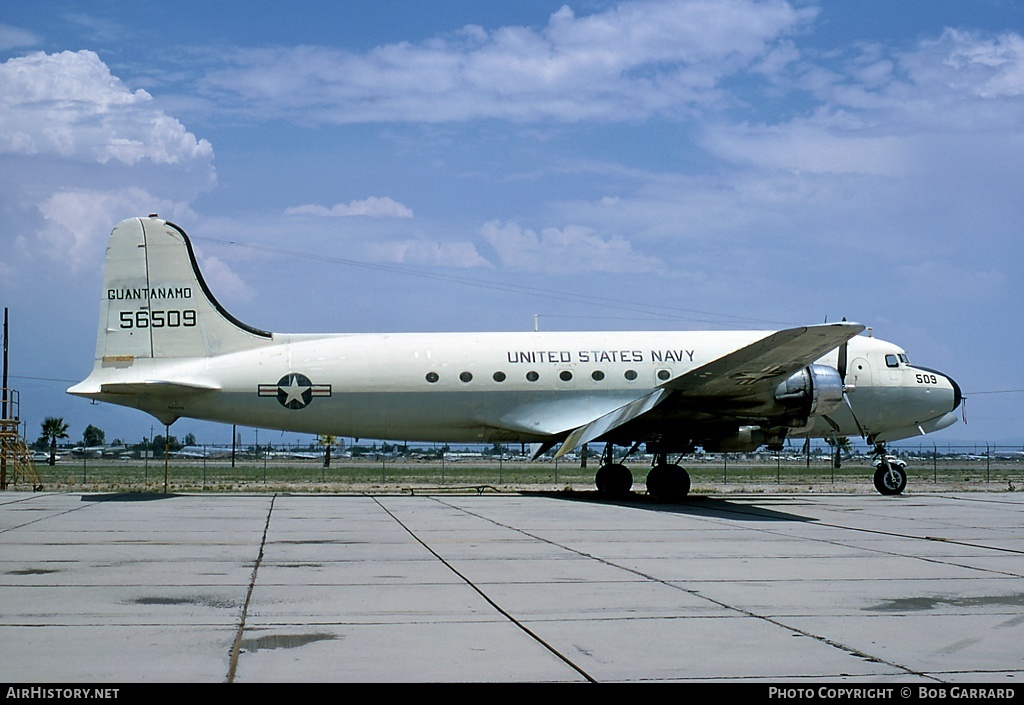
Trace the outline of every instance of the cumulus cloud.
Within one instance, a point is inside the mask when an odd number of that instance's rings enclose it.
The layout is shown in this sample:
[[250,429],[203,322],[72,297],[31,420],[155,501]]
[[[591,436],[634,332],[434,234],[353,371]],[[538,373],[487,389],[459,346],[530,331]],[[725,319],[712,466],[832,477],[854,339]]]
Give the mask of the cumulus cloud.
[[634,252],[629,242],[617,236],[604,239],[587,227],[569,226],[562,229],[547,228],[539,232],[521,227],[517,224],[492,221],[483,226],[481,233],[485,241],[495,249],[503,265],[509,269],[536,272],[579,272],[584,271],[626,273],[643,273],[656,271],[663,267],[661,260]]
[[21,246],[33,253],[68,263],[73,270],[94,269],[102,263],[106,239],[115,224],[125,218],[156,211],[166,218],[179,218],[192,216],[188,204],[172,202],[155,196],[142,189],[132,187],[114,191],[72,190],[54,194],[39,204],[38,209],[44,220],[44,225],[31,240],[22,239]]
[[197,256],[200,260],[200,265],[203,276],[212,291],[216,293],[217,298],[233,303],[253,301],[256,297],[256,293],[226,262],[215,256],[203,256],[201,252],[197,252]]
[[892,176],[902,175],[906,166],[906,144],[900,137],[853,133],[843,130],[830,130],[827,126],[795,122],[778,126],[731,126],[721,125],[707,128],[703,140],[703,145],[720,157],[732,162],[752,164],[765,168],[817,174],[834,173],[847,173]]
[[680,113],[720,99],[718,84],[725,77],[769,59],[785,35],[797,31],[818,13],[812,8],[798,9],[780,0],[757,2],[750,0],[651,0],[622,4],[590,15],[578,16],[566,5],[540,29],[512,26],[490,30],[471,25],[451,35],[419,43],[389,44],[361,53],[311,46],[238,51],[231,66],[207,73],[200,88],[221,103],[250,114],[272,111],[316,124],[379,121],[444,122],[485,118],[575,121],[585,119],[619,120]]
[[370,197],[362,200],[355,200],[345,204],[338,204],[331,207],[311,204],[288,208],[285,212],[286,215],[307,215],[323,217],[348,217],[359,216],[370,217],[413,218],[413,210],[389,197]]
[[23,29],[2,23],[0,23],[0,50],[4,51],[18,47],[27,47],[37,45],[40,41],[38,36],[31,32]]
[[37,52],[0,63],[0,206],[7,216],[9,229],[21,233],[16,240],[19,254],[34,259],[42,257],[61,263],[74,272],[88,271],[102,261],[105,239],[114,224],[124,218],[156,211],[168,217],[190,216],[189,202],[216,182],[211,144],[186,130],[180,122],[157,108],[146,91],[132,91],[91,51],[51,53]]
[[[773,80],[773,84],[795,96],[805,92],[814,97],[813,107],[776,114],[770,122],[710,120],[698,141],[708,152],[731,163],[802,174],[854,174],[886,177],[933,176],[936,169],[949,170],[947,155],[955,154],[958,167],[981,161],[990,166],[989,135],[999,135],[1005,150],[1020,152],[1019,140],[1005,140],[1007,133],[1024,137],[1024,37],[1013,32],[995,36],[945,29],[940,36],[899,51],[878,45],[855,46],[826,56],[808,56],[787,65]],[[973,159],[967,153],[973,148],[978,152]]]
[[442,242],[423,240],[404,240],[400,241],[381,242],[364,245],[361,249],[365,258],[375,261],[391,262],[414,265],[425,265],[455,268],[492,267],[491,263],[479,254],[475,246],[468,242]]
[[[974,33],[947,28],[937,41],[925,43],[925,48],[934,50],[941,60],[930,64],[937,78],[945,81],[951,87],[984,97],[1017,96],[1024,94],[1024,38],[1015,33],[1007,33],[994,37],[984,37]],[[918,75],[925,73],[918,69]]]
[[188,132],[180,122],[154,107],[151,96],[143,90],[130,91],[108,68],[93,51],[70,52],[66,51],[57,54],[35,53],[0,63],[0,153],[57,155],[62,158],[105,164],[112,161],[132,166],[144,160],[157,164],[210,163],[214,154],[210,143]]

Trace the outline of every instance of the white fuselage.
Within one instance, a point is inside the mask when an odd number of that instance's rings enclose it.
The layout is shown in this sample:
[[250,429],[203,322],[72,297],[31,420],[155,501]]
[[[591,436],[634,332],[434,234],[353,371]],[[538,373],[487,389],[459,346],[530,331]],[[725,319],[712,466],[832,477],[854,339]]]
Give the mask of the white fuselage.
[[[118,381],[165,379],[183,380],[210,391],[141,397],[137,406],[166,422],[186,417],[291,431],[401,440],[451,442],[535,441],[572,429],[644,395],[664,383],[763,336],[764,332],[689,331],[683,332],[402,333],[396,334],[279,335],[267,346],[218,356],[186,359],[137,359],[130,369],[115,369]],[[901,428],[914,436],[920,423],[936,424],[955,407],[953,384],[945,376],[922,373],[899,359],[904,351],[882,340],[861,336],[850,339],[848,384],[855,418],[845,406],[830,415],[842,435],[874,435]],[[802,435],[829,436],[838,432],[821,418]],[[99,391],[104,370],[96,370],[93,398],[125,403]],[[819,361],[836,367],[836,352]],[[886,354],[899,364],[887,367]]]

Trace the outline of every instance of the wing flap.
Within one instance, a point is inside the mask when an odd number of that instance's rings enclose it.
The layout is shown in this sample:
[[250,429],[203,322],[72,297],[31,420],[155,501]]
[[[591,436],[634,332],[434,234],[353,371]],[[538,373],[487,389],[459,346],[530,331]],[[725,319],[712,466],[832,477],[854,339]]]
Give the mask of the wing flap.
[[660,403],[670,394],[670,390],[663,388],[659,388],[647,395],[624,405],[572,431],[555,454],[556,459],[564,455],[579,446],[601,436],[614,429],[648,412]]

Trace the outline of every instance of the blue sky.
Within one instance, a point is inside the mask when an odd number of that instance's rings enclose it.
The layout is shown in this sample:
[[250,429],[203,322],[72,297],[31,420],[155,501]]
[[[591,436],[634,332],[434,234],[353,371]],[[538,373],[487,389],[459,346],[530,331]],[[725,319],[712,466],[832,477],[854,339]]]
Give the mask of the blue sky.
[[[192,234],[212,290],[237,317],[261,328],[286,332],[505,330],[556,329],[774,328],[846,317],[907,348],[913,362],[950,373],[966,392],[968,425],[959,424],[922,442],[1023,441],[1019,364],[1024,164],[1024,9],[1009,1],[946,2],[664,1],[373,2],[5,2],[0,7],[0,290],[11,317],[11,385],[19,390],[31,438],[45,415],[63,415],[76,439],[88,423],[133,442],[155,422],[144,414],[66,397],[64,388],[85,376],[92,365],[105,240],[115,222],[156,211]],[[182,419],[171,431],[224,443],[231,431]]]

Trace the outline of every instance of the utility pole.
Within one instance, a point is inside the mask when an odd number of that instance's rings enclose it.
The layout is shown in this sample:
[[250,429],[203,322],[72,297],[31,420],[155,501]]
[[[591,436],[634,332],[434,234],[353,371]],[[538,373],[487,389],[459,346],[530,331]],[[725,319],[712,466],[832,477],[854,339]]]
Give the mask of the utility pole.
[[[2,406],[0,406],[0,418],[7,420],[9,404],[8,395],[8,308],[4,307],[4,312],[3,335],[3,358],[2,381]],[[7,478],[7,453],[0,453],[0,490],[6,490],[8,485]]]
[[165,435],[164,458],[164,493],[168,493],[168,479],[169,447],[169,424],[165,424]]

